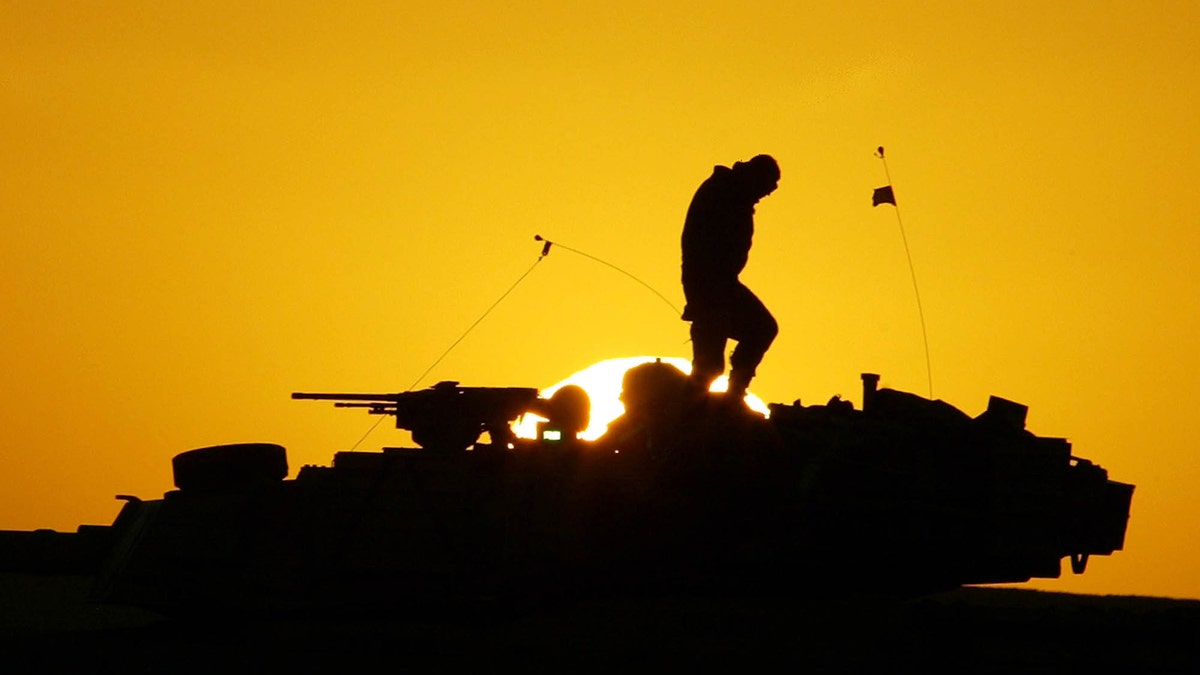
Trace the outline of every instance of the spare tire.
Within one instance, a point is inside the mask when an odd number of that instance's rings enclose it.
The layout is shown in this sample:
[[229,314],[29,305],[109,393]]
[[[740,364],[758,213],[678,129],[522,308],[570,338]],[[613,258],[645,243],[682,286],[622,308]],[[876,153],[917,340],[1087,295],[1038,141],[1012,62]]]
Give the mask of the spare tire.
[[175,456],[172,461],[174,484],[181,490],[220,492],[238,492],[257,489],[283,480],[287,476],[288,468],[285,448],[277,444],[261,443],[244,443],[213,446],[186,451]]

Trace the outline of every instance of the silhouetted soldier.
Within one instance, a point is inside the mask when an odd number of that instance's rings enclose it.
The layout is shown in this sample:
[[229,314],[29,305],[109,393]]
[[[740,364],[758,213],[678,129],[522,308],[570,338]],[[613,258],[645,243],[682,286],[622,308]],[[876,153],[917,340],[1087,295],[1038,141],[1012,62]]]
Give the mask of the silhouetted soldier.
[[732,167],[716,166],[712,175],[699,186],[689,206],[682,235],[682,280],[686,303],[682,318],[690,322],[693,347],[692,383],[704,393],[725,368],[724,351],[728,338],[738,342],[730,358],[729,393],[726,400],[741,401],[759,363],[778,332],[778,325],[766,307],[738,278],[747,261],[752,242],[754,207],[758,201],[776,190],[781,173],[776,161],[770,155],[757,155],[748,161],[735,163]]

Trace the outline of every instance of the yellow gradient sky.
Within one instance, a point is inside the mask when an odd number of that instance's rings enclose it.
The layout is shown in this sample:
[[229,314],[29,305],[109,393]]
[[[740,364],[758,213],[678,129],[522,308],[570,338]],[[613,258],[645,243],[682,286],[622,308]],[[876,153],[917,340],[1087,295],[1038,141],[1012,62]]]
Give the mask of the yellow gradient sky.
[[[895,210],[870,205],[871,190],[887,181],[874,147],[885,146],[924,308],[935,395],[974,416],[993,394],[1028,404],[1032,432],[1070,438],[1076,452],[1137,486],[1125,552],[1093,560],[1086,574],[1028,585],[1051,590],[1200,598],[1200,450],[1196,437],[1200,334],[1195,273],[1199,260],[1200,4],[1193,2],[505,2],[410,3],[8,2],[0,12],[0,530],[110,522],[119,492],[155,497],[171,487],[170,458],[184,449],[222,443],[268,440],[286,445],[293,471],[354,445],[374,419],[288,396],[296,390],[403,391],[536,260],[538,233],[622,267],[679,304],[678,236],[690,194],[713,167],[768,151],[783,165],[780,190],[760,204],[754,250],[743,278],[776,314],[782,330],[752,387],[766,401],[820,403],[837,393],[859,404],[861,371],[879,372],[885,386],[929,394],[921,327]],[[582,256],[555,250],[418,385],[454,378],[468,385],[546,387],[602,359],[639,355],[688,356],[687,325],[646,288]],[[379,428],[364,448],[402,443],[401,431]]]

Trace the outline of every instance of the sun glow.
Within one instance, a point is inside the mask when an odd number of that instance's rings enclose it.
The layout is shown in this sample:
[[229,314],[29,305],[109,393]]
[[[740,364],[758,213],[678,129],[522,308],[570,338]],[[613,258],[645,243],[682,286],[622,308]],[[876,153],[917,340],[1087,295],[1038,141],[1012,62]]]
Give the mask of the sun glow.
[[[586,440],[594,440],[604,434],[610,422],[625,412],[620,396],[625,372],[635,366],[657,360],[670,364],[686,374],[691,372],[691,361],[681,357],[638,356],[615,358],[598,362],[541,391],[542,398],[548,398],[561,388],[568,385],[578,385],[587,392],[591,403],[591,413],[589,427],[579,436]],[[546,418],[531,414],[525,414],[512,426],[518,437],[532,439],[537,437],[537,424]],[[750,408],[766,416],[770,413],[765,403],[752,393],[748,392],[744,400]],[[714,392],[725,392],[729,383],[727,377],[723,375],[715,381],[710,390]]]

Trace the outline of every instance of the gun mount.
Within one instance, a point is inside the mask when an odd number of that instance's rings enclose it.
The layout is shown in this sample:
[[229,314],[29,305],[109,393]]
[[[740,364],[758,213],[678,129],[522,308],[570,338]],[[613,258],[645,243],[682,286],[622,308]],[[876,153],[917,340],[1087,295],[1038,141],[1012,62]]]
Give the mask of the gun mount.
[[426,390],[387,394],[329,393],[292,393],[292,399],[333,400],[336,407],[365,408],[370,414],[394,416],[397,428],[410,431],[414,442],[423,448],[438,451],[452,451],[463,450],[475,443],[484,431],[488,432],[494,443],[507,443],[513,440],[510,424],[523,413],[537,408],[538,390],[534,388],[459,387],[456,381],[443,381]]
[[[1058,577],[1065,557],[1074,573],[1084,573],[1089,556],[1109,555],[1123,547],[1134,486],[1111,480],[1101,467],[1074,455],[1066,439],[1039,437],[1024,429],[1025,406],[995,396],[976,418],[942,402],[878,386],[878,376],[863,375],[863,409],[835,397],[825,405],[770,404],[771,416],[680,397],[682,373],[659,361],[628,370],[622,397],[628,409],[598,441],[515,439],[508,424],[523,412],[535,412],[570,432],[587,427],[587,400],[582,390],[565,388],[548,400],[528,388],[473,388],[446,381],[424,391],[389,394],[293,393],[394,418],[421,447],[337,452],[330,466],[304,466],[289,480],[285,448],[265,442],[228,445],[186,451],[174,457],[175,487],[158,500],[129,497],[113,525],[81,527],[79,533],[0,532],[0,569],[94,574],[96,597],[108,601],[176,611],[329,608],[441,607],[466,599],[525,598],[579,592],[708,592],[764,590],[773,594],[810,593],[836,588],[893,594],[918,594],[962,586]],[[476,442],[484,430],[493,437],[490,445]]]
[[426,390],[384,394],[356,393],[315,393],[293,392],[292,399],[331,400],[337,408],[365,408],[369,414],[394,416],[396,428],[410,431],[414,442],[422,448],[437,451],[462,451],[475,444],[484,432],[488,433],[492,444],[510,445],[517,440],[511,426],[522,414],[533,413],[547,418],[550,424],[575,435],[586,428],[589,420],[590,403],[585,392],[579,387],[564,387],[548,400],[541,398],[536,388],[508,387],[461,387],[457,381],[443,381]]

